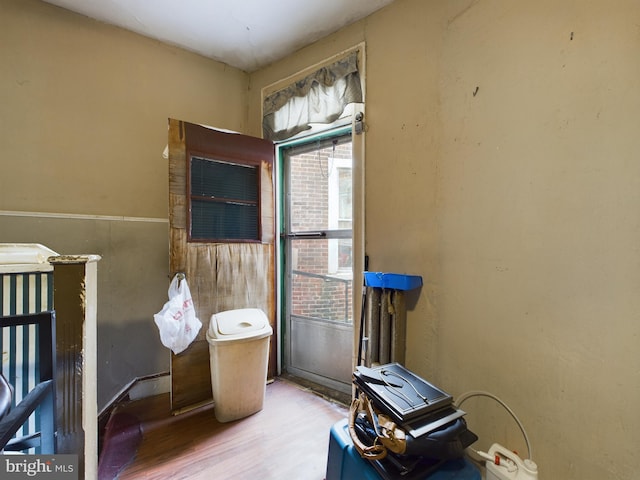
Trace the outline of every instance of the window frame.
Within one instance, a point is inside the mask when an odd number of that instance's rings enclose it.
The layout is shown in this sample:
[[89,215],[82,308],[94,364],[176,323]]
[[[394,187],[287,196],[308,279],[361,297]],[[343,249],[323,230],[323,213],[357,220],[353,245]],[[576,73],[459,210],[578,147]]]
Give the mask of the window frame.
[[[249,158],[245,158],[233,157],[222,154],[187,148],[185,153],[186,161],[186,199],[187,203],[186,207],[187,215],[186,223],[187,229],[187,243],[261,243],[263,231],[262,218],[262,201],[261,194],[262,174],[261,161]],[[256,238],[192,238],[192,197],[191,173],[192,159],[194,158],[223,163],[234,164],[242,166],[249,166],[255,168],[256,174],[256,195],[257,217],[257,227]]]

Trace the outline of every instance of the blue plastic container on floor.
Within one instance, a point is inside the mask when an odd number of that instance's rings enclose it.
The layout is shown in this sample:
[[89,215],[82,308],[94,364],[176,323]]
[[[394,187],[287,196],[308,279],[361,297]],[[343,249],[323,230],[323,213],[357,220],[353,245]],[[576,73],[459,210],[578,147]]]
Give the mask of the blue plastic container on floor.
[[[332,426],[330,433],[326,480],[380,480],[380,476],[368,460],[362,459],[353,444],[348,431],[348,424],[347,419],[343,419]],[[426,476],[424,480],[481,480],[480,471],[466,459],[461,459],[445,463],[437,470]]]

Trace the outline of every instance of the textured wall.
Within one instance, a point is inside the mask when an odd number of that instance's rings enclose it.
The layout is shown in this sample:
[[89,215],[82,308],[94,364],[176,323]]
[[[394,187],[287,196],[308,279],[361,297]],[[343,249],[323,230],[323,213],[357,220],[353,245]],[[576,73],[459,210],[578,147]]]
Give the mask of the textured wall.
[[[398,0],[378,13],[278,63],[251,76],[250,128],[258,130],[260,89],[361,41],[366,41],[366,253],[370,255],[370,269],[423,275],[425,284],[415,299],[408,296],[407,366],[456,396],[470,390],[484,389],[504,399],[526,426],[544,479],[636,479],[640,465],[633,450],[640,442],[640,417],[634,410],[640,399],[639,311],[640,177],[638,121],[640,114],[640,59],[638,55],[640,4],[630,1],[557,2],[553,1]],[[494,440],[526,454],[521,435],[510,417],[490,399],[473,399],[465,403],[471,428],[482,437],[476,446],[487,449]]]
[[247,77],[244,73],[202,57],[106,25],[35,0],[0,0],[0,163],[0,242],[39,242],[62,254],[93,253],[103,257],[98,266],[98,400],[100,408],[134,377],[168,371],[170,351],[161,346],[153,317],[167,299],[169,265],[168,216],[168,165],[162,154],[167,142],[168,117],[240,131],[244,128]]

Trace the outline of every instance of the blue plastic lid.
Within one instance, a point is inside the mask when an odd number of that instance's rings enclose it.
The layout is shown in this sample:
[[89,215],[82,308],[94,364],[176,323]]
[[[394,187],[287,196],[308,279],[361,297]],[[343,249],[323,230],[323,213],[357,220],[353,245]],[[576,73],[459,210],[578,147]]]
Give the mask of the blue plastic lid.
[[399,290],[403,290],[403,291],[415,289],[423,285],[422,276],[393,273],[377,272],[364,272],[365,281],[365,285],[369,287],[389,289]]

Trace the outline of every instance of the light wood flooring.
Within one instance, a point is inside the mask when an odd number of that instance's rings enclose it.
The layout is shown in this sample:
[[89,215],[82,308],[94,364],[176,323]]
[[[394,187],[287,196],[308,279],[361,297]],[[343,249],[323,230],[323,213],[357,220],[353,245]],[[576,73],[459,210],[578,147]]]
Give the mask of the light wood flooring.
[[142,439],[132,460],[117,476],[117,480],[145,479],[164,480],[193,479],[250,480],[321,480],[325,477],[330,429],[333,424],[347,416],[348,410],[344,405],[332,402],[314,393],[309,389],[280,378],[267,386],[263,410],[244,419],[224,424],[217,422],[211,405],[176,416],[171,416],[168,393],[130,403],[122,410],[140,420]]

